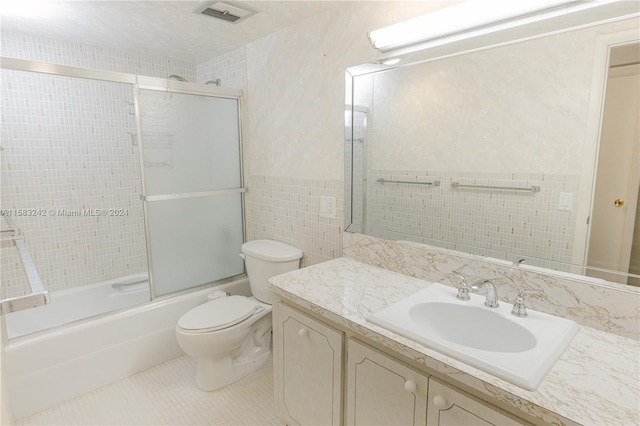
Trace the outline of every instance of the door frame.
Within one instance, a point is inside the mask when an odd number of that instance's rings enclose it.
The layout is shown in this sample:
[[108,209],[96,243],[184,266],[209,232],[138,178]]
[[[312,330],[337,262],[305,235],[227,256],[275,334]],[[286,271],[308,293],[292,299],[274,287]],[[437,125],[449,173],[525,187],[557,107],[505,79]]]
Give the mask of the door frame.
[[604,35],[597,37],[594,50],[594,56],[587,121],[580,187],[576,212],[576,227],[574,240],[573,263],[582,266],[581,274],[586,274],[591,228],[590,219],[592,215],[595,192],[596,174],[599,152],[604,112],[604,103],[609,70],[610,52],[613,47],[640,42],[640,38],[637,29],[633,29]]

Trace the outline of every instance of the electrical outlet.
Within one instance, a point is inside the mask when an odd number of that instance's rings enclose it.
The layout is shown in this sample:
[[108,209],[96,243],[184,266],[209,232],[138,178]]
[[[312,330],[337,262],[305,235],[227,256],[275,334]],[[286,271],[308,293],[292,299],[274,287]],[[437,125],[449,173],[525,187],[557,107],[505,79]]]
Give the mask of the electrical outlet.
[[562,211],[571,211],[572,209],[572,201],[573,195],[574,194],[570,193],[561,192],[559,196],[559,198],[558,209]]
[[335,219],[336,217],[336,197],[320,197],[320,217]]

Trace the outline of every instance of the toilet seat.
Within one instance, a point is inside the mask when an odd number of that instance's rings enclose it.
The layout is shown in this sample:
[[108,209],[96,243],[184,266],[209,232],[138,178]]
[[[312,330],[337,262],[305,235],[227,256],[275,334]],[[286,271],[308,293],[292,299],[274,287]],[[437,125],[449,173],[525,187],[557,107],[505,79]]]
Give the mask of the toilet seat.
[[179,320],[177,325],[181,329],[188,332],[203,333],[215,331],[228,328],[241,322],[253,315],[257,308],[256,304],[252,302],[244,296],[238,296],[234,295],[210,301],[194,308],[182,316]]

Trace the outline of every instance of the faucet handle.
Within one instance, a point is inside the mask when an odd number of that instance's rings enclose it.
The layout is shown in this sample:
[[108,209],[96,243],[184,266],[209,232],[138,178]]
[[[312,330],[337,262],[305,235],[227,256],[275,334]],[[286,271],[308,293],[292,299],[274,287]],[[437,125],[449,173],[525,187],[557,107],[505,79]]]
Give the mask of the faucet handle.
[[512,262],[512,266],[519,266],[527,260],[524,258],[518,258]]
[[524,294],[537,294],[544,293],[540,290],[527,289],[519,291],[515,302],[511,311],[512,315],[523,318],[528,316],[526,306],[523,298]]
[[457,299],[462,300],[470,300],[470,290],[468,285],[466,276],[457,269],[451,272],[460,279],[461,283],[458,288]]

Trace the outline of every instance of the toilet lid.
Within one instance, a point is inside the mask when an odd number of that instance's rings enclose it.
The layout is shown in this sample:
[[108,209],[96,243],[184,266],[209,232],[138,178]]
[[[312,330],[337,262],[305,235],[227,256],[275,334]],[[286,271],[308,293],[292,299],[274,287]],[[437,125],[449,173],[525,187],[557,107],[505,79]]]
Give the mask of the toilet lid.
[[230,327],[241,322],[251,316],[254,312],[256,308],[256,304],[249,301],[246,297],[234,295],[213,300],[196,307],[185,314],[178,320],[178,327],[185,330],[203,332],[219,330]]

